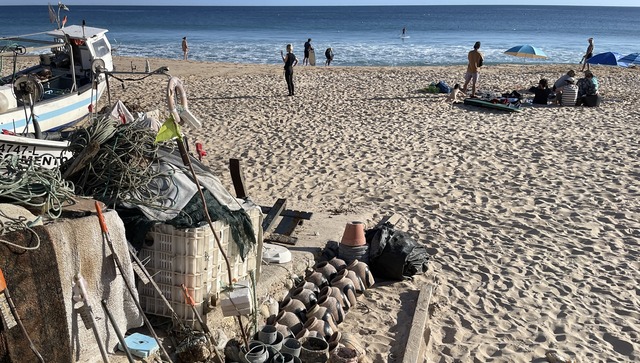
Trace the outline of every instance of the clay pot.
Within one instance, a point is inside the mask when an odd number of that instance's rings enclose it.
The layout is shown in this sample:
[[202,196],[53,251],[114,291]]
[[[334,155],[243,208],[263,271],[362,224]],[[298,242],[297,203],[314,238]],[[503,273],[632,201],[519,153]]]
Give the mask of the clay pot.
[[299,287],[305,288],[311,290],[315,293],[318,294],[320,290],[320,287],[313,282],[312,282],[304,280],[297,285],[296,286],[295,288],[301,288]]
[[337,269],[332,265],[327,262],[329,261],[322,261],[317,263],[314,267],[314,271],[322,273],[323,276],[329,281],[334,277],[337,272]]
[[328,295],[322,295],[318,300],[318,305],[325,307],[332,316],[336,324],[339,324],[343,322],[345,313],[342,307],[342,303],[332,296]]
[[294,313],[299,318],[301,322],[304,322],[306,318],[306,307],[303,302],[297,299],[294,299],[288,296],[281,302],[280,307],[281,311],[286,311]]
[[317,302],[317,298],[315,294],[312,290],[306,289],[301,287],[296,289],[291,293],[291,297],[292,299],[296,299],[302,302],[307,310],[309,307]]
[[328,343],[324,339],[313,337],[306,337],[299,340],[302,346],[301,345],[300,361],[307,363],[326,363],[329,357],[328,348]]
[[336,275],[336,278],[341,277],[345,277],[349,279],[353,282],[355,292],[358,296],[362,294],[366,289],[361,279],[357,276],[355,272],[351,270],[346,269],[341,271]]
[[365,351],[364,347],[360,344],[359,340],[353,335],[348,333],[342,333],[342,336],[340,340],[340,343],[346,347],[355,350],[358,356],[359,357],[360,357],[364,356],[365,352]]
[[275,322],[272,324],[271,325],[275,326],[277,331],[286,339],[287,338],[293,337],[293,334],[289,327],[283,324],[282,324]]
[[367,289],[374,285],[375,281],[373,276],[367,264],[356,259],[350,263],[347,267],[347,269],[353,271],[360,279],[363,283],[365,288]]
[[343,270],[337,274],[335,278],[331,282],[331,286],[336,287],[347,297],[349,301],[350,307],[354,307],[357,303],[356,296],[355,286],[352,280],[347,277],[344,272],[348,270]]
[[323,287],[328,285],[328,281],[329,281],[323,274],[323,273],[317,271],[313,271],[305,277],[305,281],[311,282],[316,285],[321,289]]
[[341,343],[340,342],[342,335],[339,331],[337,331],[332,334],[328,341],[329,343],[333,343],[333,342],[337,343]]
[[339,301],[344,312],[345,316],[351,306],[350,302],[346,295],[337,287],[333,286],[329,286],[322,289],[318,297],[318,301],[322,296],[331,296],[335,298]]
[[314,317],[309,318],[303,327],[311,332],[316,331],[320,337],[326,340],[332,335],[334,331],[337,331],[337,327],[333,321],[332,315],[327,315],[327,320],[324,320]]
[[335,257],[327,261],[327,262],[335,268],[337,272],[345,268],[346,268],[347,264],[344,260],[337,257]]
[[327,316],[331,316],[332,318],[331,313],[327,308],[316,303],[307,311],[306,319],[309,320],[311,317],[315,317],[326,321],[327,320]]
[[364,222],[354,221],[346,224],[344,232],[340,243],[349,246],[362,246],[366,244],[366,241],[364,229]]
[[301,321],[295,313],[287,311],[282,310],[275,319],[277,323],[285,326],[295,335],[301,331],[303,326]]
[[342,346],[338,346],[336,349],[332,350],[330,354],[330,358],[329,363],[358,363],[359,357],[357,353],[354,349]]

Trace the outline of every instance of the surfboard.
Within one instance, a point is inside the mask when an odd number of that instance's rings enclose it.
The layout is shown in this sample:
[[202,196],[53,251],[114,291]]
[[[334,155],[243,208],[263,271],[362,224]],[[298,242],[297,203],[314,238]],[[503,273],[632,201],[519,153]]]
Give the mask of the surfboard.
[[400,38],[403,39],[407,39],[411,37],[407,35],[406,35],[401,35]]
[[523,110],[519,108],[505,104],[495,103],[478,99],[469,98],[464,99],[464,104],[469,105],[500,110],[504,111],[513,112],[522,112]]
[[316,60],[315,53],[314,49],[310,49],[309,52],[309,63],[311,66],[315,66],[316,64]]

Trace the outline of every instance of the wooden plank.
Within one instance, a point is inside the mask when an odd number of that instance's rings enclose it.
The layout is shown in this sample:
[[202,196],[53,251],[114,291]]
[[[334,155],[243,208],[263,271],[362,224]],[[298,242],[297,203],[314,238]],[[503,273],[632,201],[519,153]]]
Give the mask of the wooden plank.
[[237,198],[243,199],[247,197],[244,180],[244,176],[242,170],[239,159],[233,159],[233,158],[229,160],[229,167],[232,181]]
[[274,232],[278,234],[289,236],[294,232],[295,228],[299,225],[302,220],[301,218],[291,217],[283,217],[280,222],[276,228]]
[[[280,214],[280,216],[285,217],[292,217],[306,220],[310,220],[314,213],[310,212],[294,210],[283,210]],[[264,214],[268,214],[270,211],[272,207],[266,206],[261,206],[261,210]]]
[[402,363],[410,363],[423,362],[429,338],[429,336],[426,332],[429,315],[429,306],[433,291],[433,284],[426,284],[420,291],[417,302],[408,339],[406,345]]
[[393,214],[391,215],[385,216],[376,226],[376,228],[381,226],[388,222],[389,223],[394,226],[401,220],[401,216],[397,214]]
[[274,205],[274,206],[270,208],[263,221],[262,227],[263,229],[263,233],[268,233],[274,225],[276,219],[281,213],[284,209],[286,205],[286,199],[279,198]]
[[296,237],[287,236],[275,233],[272,233],[265,237],[264,241],[272,242],[291,245],[295,245],[297,242],[298,238]]

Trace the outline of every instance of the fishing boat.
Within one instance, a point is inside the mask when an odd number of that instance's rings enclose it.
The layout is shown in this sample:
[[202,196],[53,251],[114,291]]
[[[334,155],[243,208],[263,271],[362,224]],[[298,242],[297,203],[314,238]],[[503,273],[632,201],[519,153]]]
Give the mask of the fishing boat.
[[[39,54],[39,64],[27,68],[14,71],[0,79],[0,132],[19,135],[29,133],[35,133],[38,139],[41,132],[56,131],[74,125],[95,110],[98,101],[106,88],[105,72],[114,70],[110,43],[106,36],[107,30],[83,25],[74,25],[47,32],[0,38],[0,57],[12,57],[14,70],[20,56]],[[42,40],[45,35],[50,40]]]

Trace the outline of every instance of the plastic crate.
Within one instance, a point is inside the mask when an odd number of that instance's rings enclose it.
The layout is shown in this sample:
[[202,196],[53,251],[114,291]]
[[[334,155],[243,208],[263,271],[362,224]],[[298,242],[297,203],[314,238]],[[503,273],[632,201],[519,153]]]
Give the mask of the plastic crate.
[[[194,318],[190,306],[185,304],[181,284],[185,285],[199,307],[198,311],[203,315],[210,299],[216,301],[229,283],[226,264],[211,230],[208,225],[196,228],[178,229],[168,224],[161,224],[153,227],[148,236],[149,240],[139,252],[139,259],[148,261],[146,266],[156,283],[179,317],[186,319]],[[237,281],[247,276],[250,272],[259,268],[257,255],[262,249],[262,223],[263,217],[260,207],[254,206],[246,210],[252,224],[257,242],[243,262],[239,255],[239,249],[231,237],[228,224],[218,221],[214,222],[214,229],[218,235],[223,249],[229,260],[233,280]],[[140,283],[138,287],[141,303],[146,312],[151,314],[170,317],[169,309],[159,296],[151,284],[144,285]]]

